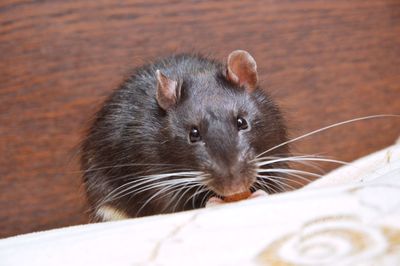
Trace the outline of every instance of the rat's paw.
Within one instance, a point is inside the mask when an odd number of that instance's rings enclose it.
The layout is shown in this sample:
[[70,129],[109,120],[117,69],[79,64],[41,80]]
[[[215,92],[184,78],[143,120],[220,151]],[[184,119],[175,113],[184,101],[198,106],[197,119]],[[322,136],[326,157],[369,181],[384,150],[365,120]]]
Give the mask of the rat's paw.
[[220,205],[226,202],[223,201],[223,200],[217,197],[211,197],[206,203],[205,207],[210,207]]

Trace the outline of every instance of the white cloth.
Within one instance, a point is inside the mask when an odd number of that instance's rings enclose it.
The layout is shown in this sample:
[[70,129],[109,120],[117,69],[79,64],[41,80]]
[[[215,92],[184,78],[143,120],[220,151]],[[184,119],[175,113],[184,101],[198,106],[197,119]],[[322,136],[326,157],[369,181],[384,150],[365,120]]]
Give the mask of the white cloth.
[[370,155],[331,173],[316,182],[297,191],[187,212],[105,223],[76,226],[18,236],[0,240],[0,265],[127,265],[276,265],[290,264],[299,265],[400,265],[400,144]]

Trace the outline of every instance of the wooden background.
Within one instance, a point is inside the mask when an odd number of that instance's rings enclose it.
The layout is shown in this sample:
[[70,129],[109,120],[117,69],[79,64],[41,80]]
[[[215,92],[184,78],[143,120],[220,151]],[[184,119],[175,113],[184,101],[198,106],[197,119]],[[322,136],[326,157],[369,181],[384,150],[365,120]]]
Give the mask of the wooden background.
[[[76,156],[76,148],[88,121],[106,95],[126,77],[131,69],[150,59],[173,52],[198,51],[223,59],[231,51],[238,48],[250,51],[257,60],[262,84],[271,91],[286,113],[292,137],[339,121],[372,114],[400,113],[400,0],[356,1],[273,0],[263,1],[123,1],[99,0],[83,1],[52,1],[2,0],[0,4],[0,237],[87,222],[86,206]],[[327,131],[298,143],[294,150],[303,153],[321,153],[343,160],[349,161],[392,144],[400,133],[400,119],[387,118],[360,122]],[[335,165],[323,165],[327,171]]]

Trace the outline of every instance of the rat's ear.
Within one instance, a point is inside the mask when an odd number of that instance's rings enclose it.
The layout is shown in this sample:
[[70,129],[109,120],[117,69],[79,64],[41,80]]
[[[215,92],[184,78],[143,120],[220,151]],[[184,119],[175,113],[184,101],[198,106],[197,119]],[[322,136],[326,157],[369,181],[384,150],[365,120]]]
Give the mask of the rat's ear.
[[241,50],[235,50],[229,54],[227,61],[227,71],[226,75],[229,80],[234,83],[240,86],[244,85],[248,92],[252,92],[256,89],[258,82],[258,78],[256,61],[254,59],[247,51]]
[[157,91],[156,98],[158,103],[162,109],[166,110],[170,108],[176,104],[177,103],[180,96],[180,87],[177,81],[171,79],[166,76],[159,70],[156,71],[157,87]]

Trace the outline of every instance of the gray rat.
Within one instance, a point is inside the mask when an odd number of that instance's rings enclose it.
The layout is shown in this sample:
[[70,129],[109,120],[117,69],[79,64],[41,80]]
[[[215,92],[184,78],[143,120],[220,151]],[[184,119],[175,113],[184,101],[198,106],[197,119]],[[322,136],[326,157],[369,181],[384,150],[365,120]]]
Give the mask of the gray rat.
[[[272,168],[288,168],[284,161],[277,160],[273,163],[260,166],[255,159],[266,151],[287,141],[287,132],[281,111],[265,90],[259,86],[256,61],[247,51],[237,50],[229,54],[226,63],[195,54],[182,54],[166,57],[140,67],[116,90],[111,94],[97,114],[81,146],[81,166],[88,199],[97,220],[107,220],[104,210],[112,210],[117,217],[135,217],[180,211],[203,207],[208,199],[212,197],[222,198],[246,191],[253,192],[260,189],[270,193],[277,187],[274,180],[267,178],[263,171]],[[272,159],[288,155],[288,145],[282,145],[268,154]]]

